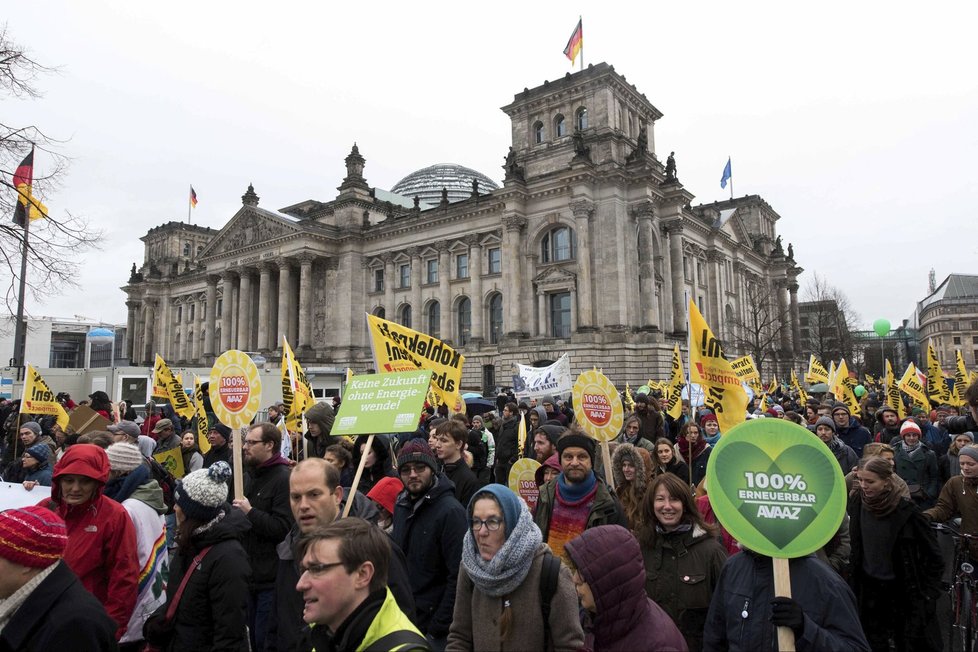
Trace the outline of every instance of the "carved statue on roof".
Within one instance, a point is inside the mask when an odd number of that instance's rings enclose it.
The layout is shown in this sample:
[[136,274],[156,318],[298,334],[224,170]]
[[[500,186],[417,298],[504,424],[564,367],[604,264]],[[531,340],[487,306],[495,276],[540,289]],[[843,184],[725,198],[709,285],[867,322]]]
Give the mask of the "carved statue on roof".
[[671,151],[667,159],[665,171],[666,177],[666,182],[674,182],[678,181],[676,164],[674,156],[674,152]]
[[792,243],[789,243],[787,249],[787,258],[791,260],[794,260],[794,252]]
[[508,180],[512,179],[523,180],[524,176],[524,169],[517,163],[517,154],[514,147],[510,146],[509,150],[505,158],[505,163],[503,167],[505,174],[505,179]]

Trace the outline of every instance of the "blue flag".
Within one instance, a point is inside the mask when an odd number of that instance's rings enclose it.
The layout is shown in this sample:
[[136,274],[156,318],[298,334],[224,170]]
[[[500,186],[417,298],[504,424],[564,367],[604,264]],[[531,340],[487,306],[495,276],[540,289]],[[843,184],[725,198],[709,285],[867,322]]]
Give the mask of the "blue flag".
[[730,180],[732,175],[731,170],[731,160],[729,156],[723,171],[722,176],[720,183],[722,190],[726,187],[727,182]]

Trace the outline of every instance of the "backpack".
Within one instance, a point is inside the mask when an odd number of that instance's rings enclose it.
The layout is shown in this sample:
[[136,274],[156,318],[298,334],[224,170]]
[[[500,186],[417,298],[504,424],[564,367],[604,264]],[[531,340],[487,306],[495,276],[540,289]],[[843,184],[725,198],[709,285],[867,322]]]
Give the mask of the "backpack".
[[177,482],[176,478],[169,472],[155,459],[151,457],[145,457],[149,466],[152,479],[157,481],[162,490],[164,503],[166,506],[168,515],[173,513],[173,508],[175,503],[174,492]]
[[551,611],[551,601],[557,590],[561,561],[549,550],[544,553],[539,587],[544,628],[544,650],[550,649],[552,636],[549,619]]

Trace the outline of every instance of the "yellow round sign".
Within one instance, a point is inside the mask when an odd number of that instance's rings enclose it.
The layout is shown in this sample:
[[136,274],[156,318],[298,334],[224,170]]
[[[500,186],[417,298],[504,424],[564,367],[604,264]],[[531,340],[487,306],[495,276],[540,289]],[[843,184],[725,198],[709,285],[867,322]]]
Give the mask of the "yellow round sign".
[[614,385],[600,371],[593,370],[582,373],[573,386],[574,408],[577,420],[585,431],[599,441],[609,441],[619,434],[622,426],[624,413],[621,399]]
[[211,372],[209,380],[209,395],[213,411],[220,422],[233,429],[237,429],[248,425],[257,413],[261,402],[261,383],[257,366],[247,354],[238,350],[229,350],[217,358]]
[[526,502],[531,512],[534,512],[539,496],[539,492],[535,478],[536,471],[542,465],[534,459],[530,458],[523,458],[515,462],[511,468],[508,479],[509,488]]

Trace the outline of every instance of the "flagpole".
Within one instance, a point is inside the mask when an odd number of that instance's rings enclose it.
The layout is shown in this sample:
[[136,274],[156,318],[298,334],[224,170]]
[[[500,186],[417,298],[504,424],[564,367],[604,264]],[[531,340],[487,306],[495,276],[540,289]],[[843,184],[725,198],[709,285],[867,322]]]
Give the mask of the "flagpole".
[[192,203],[191,199],[193,191],[191,184],[189,188],[190,192],[188,194],[188,224],[192,223],[191,222],[191,217]]
[[26,205],[24,215],[24,226],[17,309],[15,328],[14,355],[13,366],[17,368],[18,380],[22,380],[26,377],[24,370],[24,358],[26,354],[26,340],[27,330],[24,321],[26,289],[26,281],[29,246],[30,207]]
[[730,185],[730,199],[733,200],[734,196],[734,187],[732,177],[732,167],[731,169],[731,174],[729,179]]
[[583,44],[583,28],[582,15],[579,15],[579,22],[581,26],[581,53],[580,51],[581,58],[580,65],[580,69],[582,72],[584,67]]

